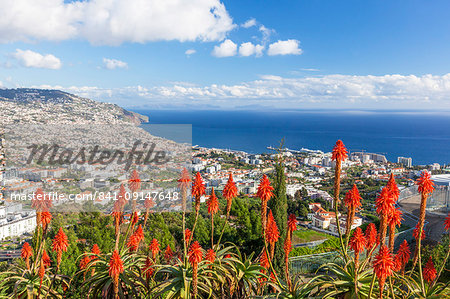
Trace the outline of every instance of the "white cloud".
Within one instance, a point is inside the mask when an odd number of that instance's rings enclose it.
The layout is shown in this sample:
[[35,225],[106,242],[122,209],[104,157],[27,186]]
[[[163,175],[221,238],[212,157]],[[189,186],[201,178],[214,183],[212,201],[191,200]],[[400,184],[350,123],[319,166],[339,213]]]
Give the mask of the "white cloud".
[[258,57],[262,56],[264,48],[264,46],[260,45],[255,45],[250,42],[245,42],[247,43],[242,43],[239,48],[239,55],[244,56],[249,56],[254,55]]
[[194,49],[189,49],[185,51],[185,53],[188,57],[189,56],[196,53],[196,50]]
[[237,46],[235,43],[228,39],[226,39],[226,40],[219,45],[220,46],[215,46],[213,50],[212,55],[218,57],[224,57],[235,56],[237,52]]
[[72,1],[67,3],[62,0],[31,1],[27,0],[2,0],[0,4],[0,42],[30,41],[43,40],[58,41],[77,38],[85,39],[94,44],[118,45],[125,42],[143,43],[162,40],[195,41],[213,41],[222,40],[235,26],[224,5],[220,0],[192,0],[188,1],[178,0],[167,1],[161,0],[117,0],[113,1],[99,0]]
[[302,49],[299,48],[299,40],[290,39],[288,40],[282,41],[280,40],[276,42],[269,45],[268,54],[269,55],[298,55],[302,54]]
[[29,50],[25,50],[17,49],[12,55],[22,66],[29,67],[37,68],[56,69],[60,69],[62,65],[60,59],[51,54],[45,54],[43,55],[39,53]]
[[267,75],[263,76],[258,80],[231,85],[215,84],[204,86],[200,86],[190,83],[179,82],[164,86],[143,87],[137,86],[109,89],[105,89],[97,87],[69,87],[64,90],[86,97],[130,106],[134,105],[141,106],[157,104],[164,107],[170,98],[170,106],[190,106],[194,105],[205,106],[212,105],[220,107],[235,107],[243,105],[263,105],[275,108],[300,108],[309,107],[332,108],[365,108],[384,109],[388,107],[392,109],[435,109],[450,108],[450,73],[442,76],[429,75],[417,76],[413,75],[405,76],[401,75],[367,76],[331,75],[316,77],[294,78],[284,78],[279,76]]
[[111,70],[119,68],[128,68],[128,64],[125,62],[118,60],[115,59],[103,58],[103,62],[104,66],[105,67],[110,70]]
[[241,25],[244,28],[249,28],[255,26],[256,26],[256,19],[252,18],[251,18]]
[[268,28],[263,25],[262,24],[259,28],[259,30],[262,34],[262,40],[264,45],[269,42],[270,38],[270,36],[276,31]]

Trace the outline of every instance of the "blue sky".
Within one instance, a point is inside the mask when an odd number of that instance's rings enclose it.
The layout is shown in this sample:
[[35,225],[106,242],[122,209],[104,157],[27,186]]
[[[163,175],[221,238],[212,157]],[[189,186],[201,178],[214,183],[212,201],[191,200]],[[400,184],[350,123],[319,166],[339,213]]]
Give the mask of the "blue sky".
[[450,6],[449,1],[318,1],[314,0],[282,1],[228,1],[208,0],[172,1],[116,0],[112,1],[88,0],[83,2],[55,0],[36,1],[18,0],[14,1],[0,0],[0,87],[28,87],[57,88],[97,100],[113,102],[126,107],[177,108],[293,108],[416,109],[450,109]]

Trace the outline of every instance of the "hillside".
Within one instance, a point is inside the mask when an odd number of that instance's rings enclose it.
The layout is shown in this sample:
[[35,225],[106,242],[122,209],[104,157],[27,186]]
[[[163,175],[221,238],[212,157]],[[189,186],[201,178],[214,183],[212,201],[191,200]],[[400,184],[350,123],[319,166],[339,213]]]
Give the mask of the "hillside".
[[0,124],[5,124],[25,122],[50,123],[100,123],[104,124],[129,123],[139,124],[143,122],[148,122],[148,117],[132,112],[126,110],[114,104],[98,102],[58,90],[51,90],[23,88],[17,89],[0,89],[0,109],[1,113]]

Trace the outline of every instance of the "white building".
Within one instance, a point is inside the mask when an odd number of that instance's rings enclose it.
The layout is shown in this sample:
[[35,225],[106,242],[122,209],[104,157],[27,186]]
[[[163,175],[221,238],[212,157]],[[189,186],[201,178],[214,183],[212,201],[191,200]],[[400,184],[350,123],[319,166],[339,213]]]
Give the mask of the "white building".
[[34,210],[22,210],[22,205],[15,203],[4,206],[0,206],[0,240],[8,238],[17,237],[22,235],[26,233],[30,233],[34,231],[36,227],[36,215]]
[[404,165],[404,166],[409,168],[412,167],[412,158],[408,157],[398,157],[397,162],[398,163]]

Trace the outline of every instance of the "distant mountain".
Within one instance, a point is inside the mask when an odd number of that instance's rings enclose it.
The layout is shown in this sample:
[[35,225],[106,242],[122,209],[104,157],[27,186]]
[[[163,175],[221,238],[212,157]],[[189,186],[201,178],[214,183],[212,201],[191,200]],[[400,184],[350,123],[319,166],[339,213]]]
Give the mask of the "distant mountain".
[[73,122],[78,123],[122,123],[120,122],[139,124],[143,122],[148,122],[148,117],[124,109],[114,104],[99,102],[90,99],[82,98],[72,94],[58,90],[51,90],[28,88],[21,88],[17,89],[0,89],[0,124],[22,122],[69,123]]

